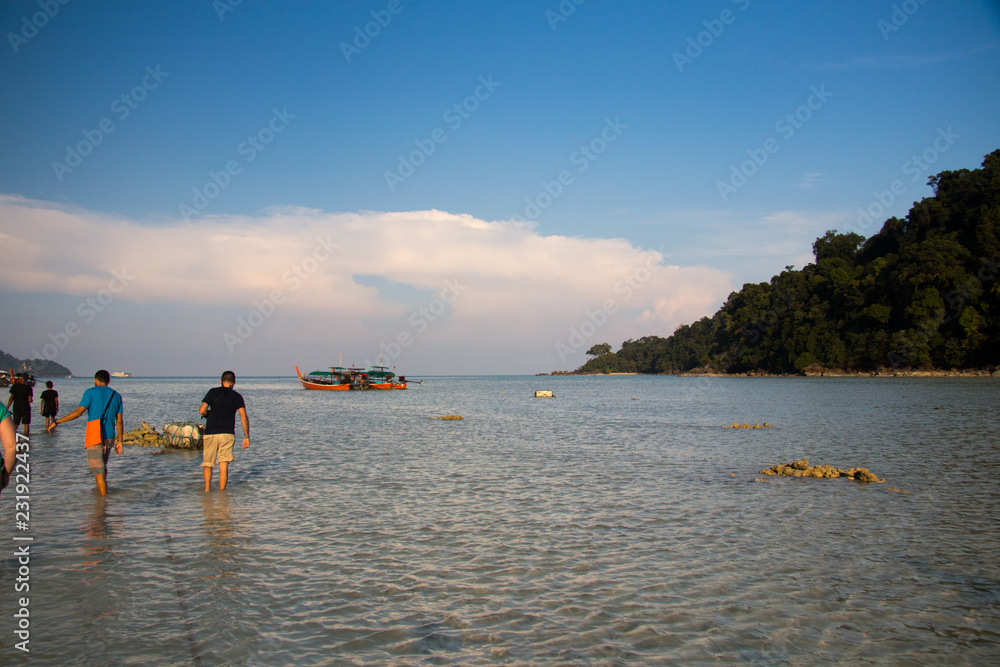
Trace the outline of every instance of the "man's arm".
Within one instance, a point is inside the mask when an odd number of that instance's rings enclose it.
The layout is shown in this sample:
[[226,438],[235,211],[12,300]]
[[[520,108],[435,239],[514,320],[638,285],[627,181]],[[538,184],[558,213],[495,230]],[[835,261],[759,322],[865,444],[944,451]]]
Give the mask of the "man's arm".
[[4,468],[9,475],[15,465],[16,457],[16,434],[11,417],[5,417],[0,423],[0,441],[3,447],[3,454]]
[[[16,458],[16,432],[11,418],[8,416],[0,421],[0,442],[3,448],[3,459],[4,463],[0,470],[0,489],[4,488],[9,484],[10,476],[15,464]],[[26,447],[28,443],[24,443]]]
[[123,437],[124,433],[123,422],[123,413],[119,412],[116,416],[116,448],[115,446],[116,455],[121,455],[123,448]]
[[242,448],[245,449],[249,447],[249,422],[245,407],[242,407],[238,409],[244,434],[243,444]]
[[83,406],[79,406],[72,412],[62,418],[54,420],[47,430],[51,433],[52,429],[54,429],[57,424],[74,420],[83,414],[87,410]]
[[209,407],[207,403],[203,402],[202,402],[199,408],[199,414],[205,416],[203,415],[207,415]]

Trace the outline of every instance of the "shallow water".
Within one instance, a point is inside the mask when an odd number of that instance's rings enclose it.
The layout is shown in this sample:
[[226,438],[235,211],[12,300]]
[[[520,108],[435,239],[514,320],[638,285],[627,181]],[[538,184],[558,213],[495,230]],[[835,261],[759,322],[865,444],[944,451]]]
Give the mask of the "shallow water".
[[[307,392],[292,379],[240,379],[251,420],[251,449],[237,452],[227,492],[202,493],[199,453],[129,448],[109,463],[110,495],[97,497],[82,454],[83,418],[47,436],[36,422],[31,440],[30,529],[15,529],[13,486],[0,498],[0,534],[6,542],[0,574],[0,664],[314,665],[523,664],[871,663],[994,664],[1000,659],[1000,441],[996,427],[1000,381],[986,378],[873,378],[482,377],[433,379],[395,392]],[[128,378],[111,383],[124,396],[126,428],[197,418],[197,406],[213,380]],[[813,463],[868,467],[888,483],[773,478],[756,483],[760,468],[805,457]],[[18,565],[13,536],[30,536],[30,656],[15,649]],[[57,380],[65,415],[92,380]],[[726,430],[733,421],[775,424],[775,429]],[[539,388],[555,390],[555,399],[533,398]],[[462,414],[463,421],[431,420],[431,416]]]

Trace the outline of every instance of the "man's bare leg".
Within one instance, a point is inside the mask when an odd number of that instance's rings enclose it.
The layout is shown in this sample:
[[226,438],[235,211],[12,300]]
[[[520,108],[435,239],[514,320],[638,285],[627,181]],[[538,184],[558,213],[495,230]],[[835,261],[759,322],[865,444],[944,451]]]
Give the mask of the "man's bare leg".
[[228,462],[219,461],[219,466],[220,470],[219,481],[219,486],[220,490],[224,490],[226,488],[228,476]]
[[105,477],[103,474],[96,474],[95,477],[97,488],[101,496],[105,496],[107,493],[107,487]]
[[212,475],[212,467],[205,465],[207,466],[203,466],[204,488],[204,492],[209,492],[210,488],[211,481]]

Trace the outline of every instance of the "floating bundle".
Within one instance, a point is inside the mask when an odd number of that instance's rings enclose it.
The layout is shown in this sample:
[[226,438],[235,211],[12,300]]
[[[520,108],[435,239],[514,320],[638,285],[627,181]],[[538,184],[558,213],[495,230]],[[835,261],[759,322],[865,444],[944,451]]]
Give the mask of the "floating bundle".
[[197,422],[173,422],[166,424],[163,428],[164,437],[168,446],[189,449],[201,449],[203,440],[204,424]]

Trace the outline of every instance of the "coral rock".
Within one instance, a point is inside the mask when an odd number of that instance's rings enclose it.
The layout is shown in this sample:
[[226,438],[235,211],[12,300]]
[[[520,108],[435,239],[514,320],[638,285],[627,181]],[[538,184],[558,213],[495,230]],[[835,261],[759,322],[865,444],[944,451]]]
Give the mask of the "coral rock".
[[865,468],[852,468],[845,470],[829,465],[809,466],[806,458],[792,463],[775,465],[770,468],[761,470],[760,473],[771,476],[789,476],[828,479],[843,477],[857,481],[882,483],[887,481],[879,478]]

